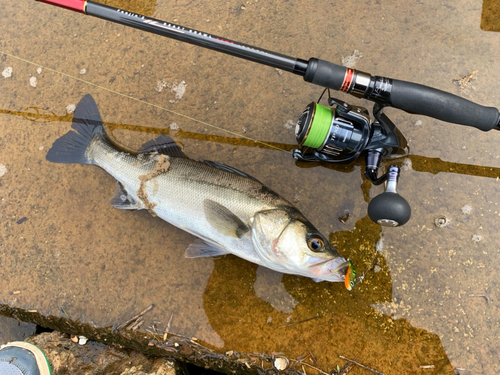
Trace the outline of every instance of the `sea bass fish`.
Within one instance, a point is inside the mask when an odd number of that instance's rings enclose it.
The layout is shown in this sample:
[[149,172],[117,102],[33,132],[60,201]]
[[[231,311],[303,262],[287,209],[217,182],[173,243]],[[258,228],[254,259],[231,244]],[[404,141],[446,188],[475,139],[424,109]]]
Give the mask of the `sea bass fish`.
[[354,271],[351,265],[305,217],[296,207],[252,177],[231,167],[212,161],[196,161],[188,158],[171,138],[163,136],[144,144],[137,155],[121,151],[110,142],[105,133],[100,115],[94,100],[90,95],[86,95],[78,104],[74,115],[72,127],[76,131],[71,131],[55,141],[46,157],[50,162],[93,164],[102,168],[117,180],[117,191],[110,203],[118,209],[133,210],[144,209],[173,225],[198,237],[186,250],[185,255],[191,258],[231,254],[282,273],[306,276],[318,281],[344,282],[349,291],[354,284]]

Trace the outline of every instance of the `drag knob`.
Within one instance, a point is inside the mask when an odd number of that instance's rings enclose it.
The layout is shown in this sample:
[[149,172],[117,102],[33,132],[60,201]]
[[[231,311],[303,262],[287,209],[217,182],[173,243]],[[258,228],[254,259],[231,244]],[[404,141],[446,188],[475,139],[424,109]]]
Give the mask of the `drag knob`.
[[388,177],[386,184],[386,188],[385,192],[377,196],[371,200],[368,206],[368,214],[371,220],[383,226],[395,227],[403,225],[411,218],[411,208],[408,202],[396,192],[396,187],[399,175],[399,167],[395,166],[390,166],[388,172],[387,171]]

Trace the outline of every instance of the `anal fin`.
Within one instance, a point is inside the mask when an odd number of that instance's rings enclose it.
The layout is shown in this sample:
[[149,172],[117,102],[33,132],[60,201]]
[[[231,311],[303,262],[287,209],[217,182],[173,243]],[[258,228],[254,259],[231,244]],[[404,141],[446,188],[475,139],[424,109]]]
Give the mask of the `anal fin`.
[[216,246],[215,244],[210,243],[198,238],[190,245],[188,247],[185,251],[185,257],[187,258],[210,257],[224,255],[228,254],[229,252]]

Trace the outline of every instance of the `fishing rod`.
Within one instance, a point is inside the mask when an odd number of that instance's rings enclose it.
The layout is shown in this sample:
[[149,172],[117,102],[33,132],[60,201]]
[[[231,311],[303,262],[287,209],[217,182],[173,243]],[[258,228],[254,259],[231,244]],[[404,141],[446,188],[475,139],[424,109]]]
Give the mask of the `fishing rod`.
[[[424,115],[443,121],[476,128],[483,131],[500,130],[500,113],[497,108],[483,106],[453,94],[419,84],[371,74],[316,58],[305,60],[288,56],[183,26],[90,1],[80,0],[36,0],[156,34],[217,51],[300,75],[305,81],[324,87],[328,92],[328,106],[319,105],[319,100],[308,105],[297,122],[295,133],[299,148],[293,150],[293,158],[302,161],[322,161],[334,163],[351,163],[365,151],[365,177],[377,186],[385,182],[385,191],[370,201],[367,213],[373,221],[385,226],[401,226],[410,219],[411,209],[407,201],[396,192],[400,171],[398,166],[392,164],[380,178],[377,173],[383,159],[402,152],[406,147],[406,141],[395,125],[383,112],[385,107],[394,107],[410,113]],[[363,98],[374,102],[372,122],[368,109],[352,105],[330,96],[330,89],[348,93],[358,98]]]

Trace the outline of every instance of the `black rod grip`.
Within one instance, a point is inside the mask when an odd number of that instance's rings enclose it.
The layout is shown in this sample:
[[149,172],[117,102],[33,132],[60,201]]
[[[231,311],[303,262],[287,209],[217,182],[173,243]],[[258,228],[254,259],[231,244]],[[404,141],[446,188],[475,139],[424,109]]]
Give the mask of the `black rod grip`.
[[488,131],[500,125],[500,114],[497,108],[483,106],[453,94],[419,84],[393,79],[390,96],[392,106],[411,113],[419,114],[429,116],[444,121],[462,125],[471,126],[483,131]]
[[362,97],[375,102],[392,106],[410,113],[424,115],[448,122],[473,127],[483,131],[487,131],[495,128],[500,131],[500,113],[497,108],[483,106],[453,94],[426,86],[415,83],[375,76],[319,59],[311,58],[304,75],[304,80],[324,87],[349,93],[358,97]]
[[346,77],[347,68],[344,66],[338,65],[327,61],[314,58],[309,59],[307,68],[304,75],[304,80],[315,84],[324,87],[336,90],[341,90]]

